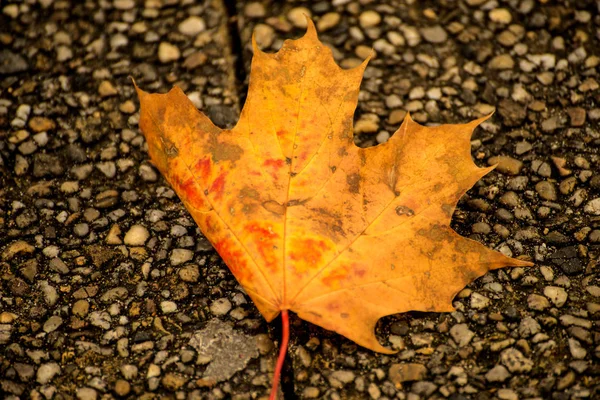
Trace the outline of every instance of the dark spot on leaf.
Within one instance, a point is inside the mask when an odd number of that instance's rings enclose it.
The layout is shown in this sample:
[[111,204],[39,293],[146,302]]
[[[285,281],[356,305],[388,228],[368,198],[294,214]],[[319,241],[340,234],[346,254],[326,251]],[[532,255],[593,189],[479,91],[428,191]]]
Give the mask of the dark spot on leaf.
[[404,206],[397,206],[395,210],[396,214],[400,216],[404,215],[408,216],[412,216],[415,214],[413,210],[408,207]]
[[164,153],[168,156],[166,157],[172,158],[176,157],[178,154],[178,149],[174,143],[168,138],[161,136],[160,135],[160,139],[162,143]]
[[269,200],[262,203],[262,206],[267,210],[277,215],[284,215],[286,210],[286,207],[278,202],[273,200]]
[[244,152],[242,148],[238,146],[233,144],[223,143],[218,143],[211,145],[210,150],[214,162],[227,161],[235,162],[235,161],[239,160]]
[[349,314],[347,313],[342,313],[341,312],[340,317],[345,319],[349,317]]
[[442,210],[448,217],[452,217],[454,210],[454,206],[450,204],[443,204],[441,208],[442,208]]
[[356,194],[360,192],[360,176],[357,172],[353,174],[347,175],[346,180],[349,187],[349,191]]
[[252,199],[257,200],[260,196],[258,191],[248,186],[243,187],[240,192],[240,197],[247,197]]
[[302,205],[309,201],[311,199],[301,199],[303,200],[297,199],[293,199],[288,201],[287,206],[290,207]]

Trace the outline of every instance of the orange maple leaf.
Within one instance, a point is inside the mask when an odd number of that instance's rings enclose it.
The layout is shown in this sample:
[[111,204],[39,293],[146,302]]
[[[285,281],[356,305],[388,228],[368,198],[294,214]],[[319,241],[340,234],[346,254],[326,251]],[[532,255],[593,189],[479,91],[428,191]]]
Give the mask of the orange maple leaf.
[[270,55],[258,50],[255,40],[248,96],[239,120],[232,130],[222,130],[211,123],[176,86],[168,94],[149,94],[137,89],[141,104],[140,126],[147,140],[151,158],[267,321],[273,320],[281,311],[286,324],[288,309],[301,318],[338,333],[367,348],[384,353],[393,353],[379,343],[373,332],[380,317],[412,310],[444,312],[453,311],[452,298],[467,284],[492,269],[508,266],[531,266],[529,262],[512,259],[455,233],[449,226],[458,199],[493,167],[479,169],[470,158],[470,139],[472,132],[486,117],[461,125],[421,126],[407,116],[397,132],[386,143],[365,149],[354,146],[352,126],[362,76],[368,60],[355,68],[343,71],[334,61],[330,50],[318,40],[314,26],[309,20],[307,33],[300,39],[286,41],[279,52]]

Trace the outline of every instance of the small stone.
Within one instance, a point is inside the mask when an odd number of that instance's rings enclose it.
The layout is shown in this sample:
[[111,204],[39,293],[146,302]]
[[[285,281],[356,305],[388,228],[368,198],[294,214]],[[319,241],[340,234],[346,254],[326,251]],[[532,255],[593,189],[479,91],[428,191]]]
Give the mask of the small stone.
[[139,225],[133,225],[128,231],[125,235],[124,240],[124,244],[131,246],[143,246],[148,239],[150,235],[146,227]]
[[99,84],[98,92],[101,97],[108,97],[113,96],[118,94],[118,91],[110,81],[106,80],[102,81],[100,85]]
[[533,361],[527,358],[518,350],[514,348],[509,348],[501,352],[500,358],[501,362],[507,367],[510,372],[515,373],[522,373],[531,371],[533,367]]
[[271,46],[275,39],[275,33],[274,29],[270,26],[265,24],[257,24],[254,28],[254,37],[257,43],[260,48],[267,48]]
[[569,349],[571,354],[573,358],[578,359],[583,359],[587,356],[587,351],[581,346],[580,342],[575,339],[571,338],[568,339]]
[[496,170],[502,173],[510,175],[518,175],[523,165],[521,161],[508,156],[496,156],[488,158],[488,165],[497,165]]
[[472,339],[475,335],[473,331],[470,330],[467,324],[461,323],[463,324],[457,324],[453,326],[450,330],[450,334],[459,347],[463,347],[469,344]]
[[61,317],[57,316],[52,316],[44,323],[43,328],[44,332],[49,333],[54,331],[59,328],[61,324],[62,325],[63,321]]
[[419,30],[422,36],[427,42],[434,43],[442,43],[446,41],[448,36],[445,30],[439,25],[437,25],[430,27],[426,27]]
[[[182,65],[185,69],[194,69],[200,66],[205,64],[208,59],[208,57],[204,52],[198,51],[192,53],[188,55]],[[198,105],[202,105],[194,101],[194,105],[199,109]],[[188,97],[192,94],[190,93]]]
[[319,32],[323,32],[331,29],[335,27],[339,22],[341,18],[339,13],[334,12],[330,12],[325,14],[321,17],[317,23],[317,28]]
[[488,307],[490,303],[490,299],[478,293],[475,292],[471,294],[470,300],[470,304],[472,308],[477,309],[482,309]]
[[354,125],[354,134],[365,133],[373,133],[379,131],[379,117],[375,114],[363,114],[360,118]]
[[150,378],[157,377],[161,375],[161,370],[159,366],[155,364],[150,364],[147,371],[146,378]]
[[495,70],[501,70],[512,69],[515,63],[512,57],[508,54],[502,54],[494,57],[488,62],[488,68]]
[[353,382],[355,378],[355,374],[351,371],[339,370],[335,371],[329,375],[329,382],[332,387],[336,388],[340,388],[349,383]]
[[178,47],[170,43],[166,42],[160,42],[158,50],[158,57],[161,63],[170,63],[179,59],[181,55],[180,51]]
[[489,370],[485,375],[486,380],[489,382],[503,382],[510,377],[510,374],[506,368],[502,365],[496,365],[496,366]]
[[540,311],[542,311],[550,307],[550,303],[546,297],[540,295],[534,294],[530,294],[527,299],[528,307],[533,310]]
[[260,18],[265,16],[266,12],[265,8],[263,4],[259,2],[250,2],[245,5],[244,10],[245,15],[250,18]]
[[172,251],[170,259],[171,263],[171,265],[175,266],[180,265],[189,261],[193,259],[193,257],[194,253],[190,250],[178,248],[177,248]]
[[198,266],[194,264],[190,264],[183,266],[179,271],[179,276],[181,280],[185,282],[194,283],[198,281],[200,275]]
[[427,375],[428,371],[427,367],[421,364],[415,363],[401,363],[397,364],[394,364],[390,367],[388,375],[391,382],[396,385],[399,385],[404,382],[417,381],[421,381],[425,379]]
[[591,295],[595,297],[600,297],[600,287],[598,286],[588,286],[584,289]]
[[80,400],[96,400],[97,398],[97,392],[93,388],[87,387],[83,387],[81,388],[77,388],[76,393],[76,397]]
[[560,308],[566,303],[568,296],[567,292],[563,288],[555,286],[548,286],[544,288],[544,295],[551,300],[555,306]]
[[190,36],[195,36],[202,32],[206,30],[206,25],[203,19],[197,16],[190,16],[179,24],[178,27],[179,32],[185,35]]
[[83,318],[84,317],[88,314],[89,308],[89,304],[87,300],[77,300],[73,305],[72,309],[72,313],[75,315]]
[[73,51],[68,46],[64,45],[61,45],[57,47],[56,52],[56,60],[60,63],[67,61],[73,58]]
[[491,21],[502,24],[509,24],[512,20],[512,16],[509,10],[508,10],[504,8],[498,8],[491,10],[489,13],[489,17]]
[[312,13],[308,8],[302,7],[295,7],[290,10],[287,14],[288,19],[295,27],[300,28],[307,28],[307,16],[308,18],[312,17]]
[[362,28],[366,29],[374,27],[380,24],[381,20],[381,16],[375,11],[371,10],[367,10],[367,11],[362,12],[359,17],[359,23]]
[[596,215],[600,215],[600,198],[595,198],[587,203],[584,207],[584,211],[589,214]]
[[210,305],[210,310],[213,314],[218,316],[225,315],[231,310],[232,306],[231,302],[227,299],[225,298],[221,298],[216,300]]
[[136,107],[132,100],[126,100],[126,101],[119,105],[119,110],[124,113],[127,114],[132,114],[136,111]]
[[31,129],[35,132],[42,132],[52,130],[56,127],[56,123],[52,120],[48,118],[36,116],[31,119],[28,124]]
[[522,141],[522,142],[517,143],[515,147],[515,152],[517,155],[521,155],[526,153],[530,151],[533,147],[532,144],[526,141]]
[[573,108],[568,108],[567,111],[568,114],[571,122],[571,126],[577,127],[582,126],[583,126],[586,120],[586,110],[580,107],[577,107]]
[[577,274],[584,271],[585,267],[578,255],[578,251],[576,246],[568,246],[558,250],[550,256],[550,260],[555,264],[561,268],[565,274],[570,275]]
[[118,396],[123,397],[130,393],[131,388],[130,384],[126,380],[120,379],[118,379],[115,383],[114,387],[114,391]]
[[123,364],[120,369],[121,373],[125,379],[130,380],[132,380],[136,378],[138,374],[138,369],[135,365],[127,364]]
[[303,390],[303,398],[314,399],[314,398],[318,398],[320,393],[319,389],[317,387],[309,386],[310,387],[305,387]]
[[541,181],[536,184],[535,188],[541,198],[545,200],[552,201],[557,201],[557,193],[556,188],[554,184],[548,181]]
[[111,325],[111,317],[109,313],[105,311],[93,311],[89,316],[90,323],[94,326],[96,326],[106,330],[110,329]]
[[519,400],[519,396],[514,390],[505,388],[500,388],[497,393],[498,399],[503,400]]
[[121,10],[130,10],[134,8],[135,6],[135,0],[114,0],[113,4],[116,9]]
[[183,385],[187,382],[187,378],[183,375],[176,373],[170,372],[165,374],[165,375],[162,379],[162,385],[168,390],[172,391],[176,391],[183,387]]
[[160,304],[161,309],[164,314],[168,314],[177,311],[177,305],[175,302],[171,301],[162,301]]
[[37,375],[37,382],[44,385],[52,381],[55,376],[60,373],[61,369],[59,365],[54,362],[43,364],[38,368]]

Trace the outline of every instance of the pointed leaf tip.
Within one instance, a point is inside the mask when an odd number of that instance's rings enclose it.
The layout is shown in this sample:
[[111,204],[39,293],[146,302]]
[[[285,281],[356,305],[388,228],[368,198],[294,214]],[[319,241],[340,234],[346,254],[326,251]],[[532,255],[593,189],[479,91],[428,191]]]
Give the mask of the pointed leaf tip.
[[305,33],[304,37],[308,39],[317,39],[317,33],[316,28],[313,21],[310,17],[310,16],[305,13],[304,15],[306,19],[307,23],[307,29]]

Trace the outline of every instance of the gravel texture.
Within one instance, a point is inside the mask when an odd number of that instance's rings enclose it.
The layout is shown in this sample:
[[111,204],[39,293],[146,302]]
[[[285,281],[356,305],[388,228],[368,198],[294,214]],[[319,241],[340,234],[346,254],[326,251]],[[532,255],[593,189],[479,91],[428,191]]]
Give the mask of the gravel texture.
[[355,120],[356,145],[369,146],[387,141],[408,111],[420,124],[461,123],[497,110],[472,137],[472,156],[480,166],[499,164],[459,202],[452,228],[507,255],[531,257],[536,267],[491,272],[462,291],[453,302],[457,311],[446,314],[410,313],[383,318],[375,331],[382,343],[400,351],[392,356],[377,354],[292,316],[291,342],[281,387],[286,398],[370,399],[542,399],[597,398],[600,394],[600,286],[597,269],[600,252],[600,76],[600,5],[593,1],[572,2],[468,0],[445,1],[340,0],[311,2],[252,1],[241,2],[166,0],[31,0],[1,2],[0,20],[0,394],[6,399],[97,399],[101,398],[260,399],[268,394],[280,331],[277,322],[267,325],[156,170],[150,165],[138,126],[138,104],[129,75],[146,91],[166,91],[176,83],[219,127],[234,125],[246,91],[252,31],[264,51],[276,51],[286,39],[302,35],[309,14],[342,68],[355,66],[374,50],[376,54],[365,73]]

